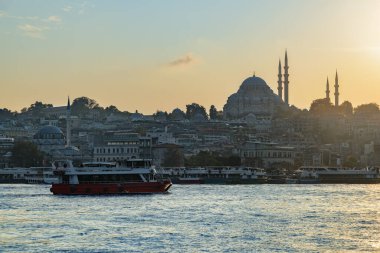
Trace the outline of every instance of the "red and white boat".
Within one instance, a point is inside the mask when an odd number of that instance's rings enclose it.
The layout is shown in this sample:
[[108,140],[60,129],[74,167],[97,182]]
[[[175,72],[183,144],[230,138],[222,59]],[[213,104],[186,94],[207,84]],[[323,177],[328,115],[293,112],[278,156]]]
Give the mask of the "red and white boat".
[[166,193],[172,184],[170,179],[163,179],[157,174],[155,169],[151,166],[151,162],[148,160],[133,159],[125,162],[97,162],[83,163],[78,167],[74,167],[71,161],[67,160],[57,161],[53,163],[53,173],[58,176],[58,183],[53,183],[50,190],[53,194],[68,195],[88,195],[111,194],[135,194],[158,193]]

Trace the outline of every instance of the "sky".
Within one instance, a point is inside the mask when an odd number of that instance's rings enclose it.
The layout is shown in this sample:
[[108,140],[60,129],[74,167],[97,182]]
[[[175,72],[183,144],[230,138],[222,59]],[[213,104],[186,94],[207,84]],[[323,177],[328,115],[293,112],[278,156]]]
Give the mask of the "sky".
[[94,99],[103,107],[114,105],[123,111],[138,111],[149,115],[159,110],[171,112],[175,108],[185,109],[187,104],[195,102],[208,108],[212,105],[221,110],[230,95],[236,92],[243,81],[254,73],[265,80],[276,94],[278,61],[284,61],[284,54],[287,49],[289,61],[289,103],[300,108],[309,108],[312,101],[325,96],[326,78],[330,79],[330,90],[333,90],[334,74],[338,70],[340,90],[340,102],[348,100],[355,106],[367,103],[380,103],[380,0],[286,0],[233,0],[199,0],[187,1],[165,0],[91,1],[0,0],[0,107],[19,111],[38,100],[58,106],[65,105],[68,95],[72,98],[84,96]]

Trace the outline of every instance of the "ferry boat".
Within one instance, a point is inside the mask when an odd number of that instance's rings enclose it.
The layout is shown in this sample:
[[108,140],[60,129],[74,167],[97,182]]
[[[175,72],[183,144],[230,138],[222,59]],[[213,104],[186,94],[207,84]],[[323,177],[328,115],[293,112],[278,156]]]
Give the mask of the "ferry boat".
[[58,183],[58,177],[54,175],[52,168],[53,167],[30,167],[28,171],[24,176],[25,180],[26,183],[31,184],[47,184]]
[[207,167],[185,168],[161,168],[160,171],[163,176],[170,178],[174,184],[178,183],[179,184],[259,184],[267,182],[267,177],[265,172],[263,169],[247,167]]
[[57,161],[53,163],[53,168],[54,174],[58,176],[59,183],[53,183],[50,190],[53,194],[70,195],[88,195],[111,194],[135,194],[158,193],[163,193],[168,191],[172,184],[170,179],[163,179],[157,174],[155,169],[151,165],[151,160],[146,160],[134,159],[123,162],[95,162],[83,163],[78,167],[74,167],[71,161],[67,160]]
[[349,184],[363,184],[380,183],[380,172],[378,167],[356,168],[335,167],[313,166],[304,166],[299,168],[298,172],[299,176],[299,183],[327,183],[336,184],[340,183]]

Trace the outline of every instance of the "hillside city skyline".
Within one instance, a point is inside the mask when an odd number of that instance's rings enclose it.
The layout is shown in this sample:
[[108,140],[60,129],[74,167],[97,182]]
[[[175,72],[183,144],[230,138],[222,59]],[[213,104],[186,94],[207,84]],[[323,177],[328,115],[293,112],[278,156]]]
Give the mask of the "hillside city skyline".
[[380,252],[380,9],[380,0],[197,0],[189,1],[167,0],[0,0],[0,252],[344,252]]

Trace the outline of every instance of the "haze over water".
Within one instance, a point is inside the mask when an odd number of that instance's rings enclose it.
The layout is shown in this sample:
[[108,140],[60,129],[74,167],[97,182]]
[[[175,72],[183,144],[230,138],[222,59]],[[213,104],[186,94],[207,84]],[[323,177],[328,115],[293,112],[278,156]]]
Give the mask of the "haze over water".
[[323,252],[327,251],[338,252],[380,252],[380,230],[379,195],[380,185],[194,185],[188,186],[174,185],[169,194],[155,195],[111,196],[54,196],[49,191],[49,185],[0,185],[0,248],[6,252],[49,252],[53,251],[74,252],[235,252]]

